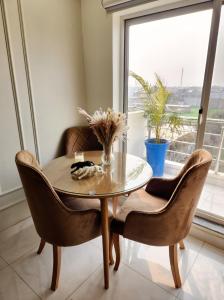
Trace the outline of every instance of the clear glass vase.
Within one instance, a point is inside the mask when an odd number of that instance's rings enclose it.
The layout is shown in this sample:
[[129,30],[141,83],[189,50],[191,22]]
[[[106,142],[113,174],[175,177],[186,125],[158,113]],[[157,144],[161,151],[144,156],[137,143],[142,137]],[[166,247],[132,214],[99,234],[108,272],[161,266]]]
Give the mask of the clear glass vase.
[[102,163],[104,166],[108,166],[111,165],[113,157],[112,149],[112,145],[110,144],[104,144],[103,147],[103,153],[101,159]]

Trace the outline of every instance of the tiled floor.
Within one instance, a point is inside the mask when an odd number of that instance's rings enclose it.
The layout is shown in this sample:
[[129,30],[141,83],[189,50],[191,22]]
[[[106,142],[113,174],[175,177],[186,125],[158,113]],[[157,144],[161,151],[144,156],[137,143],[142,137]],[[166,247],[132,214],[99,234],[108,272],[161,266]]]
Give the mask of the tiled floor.
[[39,241],[30,218],[0,233],[0,300],[7,300],[51,299],[86,300],[104,299],[109,300],[121,300],[125,299],[134,300],[148,299],[163,300],[199,300],[203,299],[212,300],[219,300],[224,299],[224,251],[213,247],[191,237],[185,241],[186,249],[179,251],[179,264],[183,285],[181,289],[174,289],[169,263],[168,247],[150,247],[127,240],[122,239],[122,262],[117,273],[110,267],[110,290],[103,290],[103,275],[101,242],[100,238],[80,246],[63,248],[62,255],[62,265],[59,289],[55,292],[49,291],[52,268],[52,253],[51,248],[48,244],[41,255],[35,254]]

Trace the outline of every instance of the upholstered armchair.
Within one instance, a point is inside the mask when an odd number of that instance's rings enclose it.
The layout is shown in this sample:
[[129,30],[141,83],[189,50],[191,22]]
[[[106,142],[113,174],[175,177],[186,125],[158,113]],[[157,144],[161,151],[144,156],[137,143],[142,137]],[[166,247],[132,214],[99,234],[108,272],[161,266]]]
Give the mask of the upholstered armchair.
[[[82,127],[73,127],[69,128],[65,131],[64,148],[64,155],[69,155],[67,156],[73,155],[77,150],[77,152],[88,151],[99,151],[103,150],[103,149],[102,145],[98,142],[97,138],[90,127],[84,126],[80,126]],[[117,196],[112,199],[113,210],[113,214],[115,214],[117,209],[119,200]],[[63,196],[63,194],[58,192],[59,196]]]
[[38,163],[32,154],[27,151],[21,151],[16,154],[16,163],[24,189],[36,230],[41,239],[41,242],[38,251],[39,255],[42,251],[46,242],[50,243],[53,247],[53,270],[51,288],[53,291],[58,287],[61,259],[61,247],[74,246],[88,241],[101,235],[101,222],[100,203],[98,199],[81,199],[64,196],[61,200],[58,195],[54,190],[51,184],[42,171]]
[[93,132],[92,129],[86,126],[82,126],[80,127],[76,127],[68,128],[65,133],[65,143],[64,147],[65,151],[64,151],[66,155],[71,155],[75,153],[73,152],[80,151],[86,151],[103,150],[102,145],[98,142],[97,138]]
[[177,177],[172,179],[152,178],[149,182],[146,188],[135,192],[130,195],[112,222],[111,229],[116,256],[115,271],[119,268],[120,259],[119,234],[128,239],[149,245],[158,246],[169,246],[169,253],[171,268],[176,289],[181,287],[181,279],[179,273],[177,257],[177,244],[180,243],[181,248],[184,248],[183,240],[189,232],[202,189],[212,160],[211,154],[204,150],[197,150],[191,156]]

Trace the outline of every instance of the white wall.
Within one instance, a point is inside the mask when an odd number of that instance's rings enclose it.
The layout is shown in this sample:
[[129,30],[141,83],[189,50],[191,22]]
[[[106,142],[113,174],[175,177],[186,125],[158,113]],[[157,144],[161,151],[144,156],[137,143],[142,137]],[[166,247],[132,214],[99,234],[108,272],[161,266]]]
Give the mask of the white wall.
[[[66,128],[83,123],[76,110],[78,106],[86,108],[86,100],[81,21],[81,7],[80,0],[68,0],[64,1],[58,0],[25,0],[21,1],[13,0],[4,0],[6,24],[2,24],[4,15],[0,11],[0,131],[0,210],[5,209],[11,202],[16,203],[19,197],[24,197],[20,190],[16,193],[21,185],[15,165],[14,159],[16,152],[20,150],[23,143],[25,148],[35,153],[35,133],[37,134],[37,142],[41,164],[44,164],[55,156],[63,133]],[[9,70],[9,54],[7,50],[4,30],[8,29],[9,36],[9,50],[11,54],[13,75]],[[24,26],[24,40],[21,34],[19,18],[20,16]],[[24,44],[27,51],[27,65],[24,61],[23,49]],[[35,132],[32,121],[32,103],[34,107]],[[29,78],[31,85],[31,99],[28,94]],[[12,82],[13,78],[15,82],[15,91],[14,96]],[[18,104],[19,114],[15,113]],[[21,122],[21,134],[19,135],[20,130],[19,122]],[[21,3],[21,15],[18,3]]]
[[7,192],[13,188],[18,187],[20,183],[16,175],[16,167],[14,162],[14,158],[15,152],[20,149],[20,141],[18,132],[17,121],[14,102],[9,69],[8,64],[7,52],[6,47],[4,34],[3,23],[2,19],[0,14],[0,67],[0,133],[0,194]]
[[104,108],[112,107],[112,15],[106,13],[102,6],[100,0],[81,0],[82,16],[83,43],[85,67],[85,73],[87,97],[87,106],[89,111],[91,112],[100,107]]
[[36,113],[38,138],[41,162],[45,163],[54,157],[56,153],[60,138],[64,129],[76,124],[80,123],[80,117],[77,112],[77,106],[86,107],[82,46],[81,19],[81,10],[80,1],[68,0],[64,1],[58,0],[41,0],[35,1],[23,0],[23,9],[24,23],[28,57],[30,68],[33,96]]

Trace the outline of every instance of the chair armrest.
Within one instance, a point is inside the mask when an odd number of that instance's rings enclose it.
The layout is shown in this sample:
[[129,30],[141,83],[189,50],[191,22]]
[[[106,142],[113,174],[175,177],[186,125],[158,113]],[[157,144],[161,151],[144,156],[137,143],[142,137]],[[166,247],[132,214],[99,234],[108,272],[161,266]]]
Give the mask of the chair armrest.
[[172,245],[176,243],[181,239],[182,235],[179,234],[179,231],[171,230],[174,224],[170,223],[175,222],[170,216],[168,212],[168,204],[161,209],[162,210],[150,212],[133,211],[129,213],[126,219],[124,227],[123,236],[126,238],[145,244],[159,246],[163,246]]
[[179,178],[179,177],[168,179],[170,178],[152,178],[148,183],[146,187],[146,192],[150,194],[164,199],[169,200],[173,193],[180,179]]

